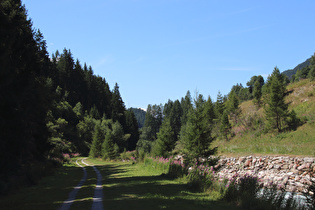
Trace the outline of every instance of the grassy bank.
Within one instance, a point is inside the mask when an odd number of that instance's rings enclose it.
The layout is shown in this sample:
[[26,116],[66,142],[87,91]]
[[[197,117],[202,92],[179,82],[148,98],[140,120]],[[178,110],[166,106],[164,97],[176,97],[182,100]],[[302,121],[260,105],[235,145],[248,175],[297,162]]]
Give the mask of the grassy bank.
[[262,122],[264,119],[264,112],[263,107],[257,108],[252,101],[243,102],[240,106],[241,110],[240,121],[238,125],[233,126],[232,131],[235,135],[227,141],[218,139],[214,142],[214,146],[218,146],[219,155],[234,155],[238,156],[243,155],[257,154],[270,155],[290,155],[315,156],[314,147],[315,149],[315,81],[312,82],[307,79],[291,84],[287,87],[288,94],[285,99],[289,106],[289,110],[294,110],[301,121],[301,125],[296,130],[279,133],[273,132],[263,133],[263,124],[259,124],[259,118]]

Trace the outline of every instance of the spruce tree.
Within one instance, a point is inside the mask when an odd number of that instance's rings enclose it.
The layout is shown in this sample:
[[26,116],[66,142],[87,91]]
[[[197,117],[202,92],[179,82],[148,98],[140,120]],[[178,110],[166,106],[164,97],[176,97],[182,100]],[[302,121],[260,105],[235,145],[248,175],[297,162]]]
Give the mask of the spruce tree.
[[201,158],[207,158],[215,152],[215,149],[210,149],[210,145],[214,139],[212,136],[212,128],[211,124],[213,119],[209,118],[209,110],[205,108],[205,101],[202,95],[198,95],[194,102],[194,108],[189,112],[188,119],[186,126],[183,127],[186,129],[181,131],[181,143],[185,146],[183,151],[185,159],[191,164],[195,161],[199,164]]
[[133,111],[129,109],[129,110],[126,111],[126,119],[127,133],[129,133],[131,135],[127,142],[127,150],[132,151],[130,150],[134,150],[139,139],[139,133],[138,124],[137,120]]
[[106,131],[105,139],[102,145],[102,155],[103,159],[108,160],[108,159],[111,160],[115,159],[117,154],[116,155],[114,141],[114,137],[112,133],[113,132],[108,131],[107,133]]
[[185,125],[187,122],[188,118],[188,114],[192,108],[192,101],[190,91],[187,91],[186,95],[185,97],[181,99],[182,114],[181,121],[181,125]]
[[119,91],[119,87],[117,83],[116,82],[114,89],[112,93],[112,98],[111,102],[112,112],[111,116],[114,122],[117,121],[123,126],[124,131],[126,131],[127,130],[126,125],[126,120],[125,113],[126,109],[124,103],[122,99]]
[[102,156],[101,155],[102,149],[102,143],[103,143],[105,138],[104,134],[104,130],[103,132],[100,122],[97,122],[94,129],[93,135],[93,139],[92,144],[90,150],[89,156],[93,158]]
[[174,136],[175,134],[172,128],[170,123],[170,119],[165,119],[167,120],[164,120],[158,133],[157,134],[157,139],[155,142],[152,153],[157,156],[159,156],[168,157],[175,146],[175,138]]
[[221,115],[222,115],[224,110],[225,110],[224,99],[223,95],[219,92],[218,92],[217,96],[217,100],[215,104],[215,105],[214,109],[215,107],[216,118],[218,118],[219,119]]

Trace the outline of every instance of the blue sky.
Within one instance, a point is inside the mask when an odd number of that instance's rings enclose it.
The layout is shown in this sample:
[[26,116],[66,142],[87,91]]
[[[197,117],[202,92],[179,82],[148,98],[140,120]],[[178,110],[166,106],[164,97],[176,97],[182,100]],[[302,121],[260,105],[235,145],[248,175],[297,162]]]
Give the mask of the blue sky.
[[164,104],[168,99],[175,100],[185,96],[188,89],[193,94],[197,91],[206,97],[210,95],[215,102],[218,91],[226,95],[234,84],[241,83],[245,86],[247,81],[254,75],[268,76],[276,65],[282,71],[293,68],[314,54],[315,50],[315,11],[315,0],[272,0],[175,0],[53,0],[23,0],[34,27],[40,29],[46,39],[48,50],[50,54],[57,50],[61,51],[65,48],[70,49],[74,57],[92,66],[95,74],[104,77],[112,89],[117,81],[120,88],[120,92],[127,108],[132,107],[139,107],[146,108],[148,104]]

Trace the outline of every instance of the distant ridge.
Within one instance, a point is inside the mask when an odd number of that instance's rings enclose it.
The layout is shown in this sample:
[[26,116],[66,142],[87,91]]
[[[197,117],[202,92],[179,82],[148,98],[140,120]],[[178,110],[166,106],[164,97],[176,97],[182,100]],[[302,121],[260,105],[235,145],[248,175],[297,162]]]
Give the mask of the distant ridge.
[[141,128],[143,127],[145,119],[146,111],[142,108],[130,108],[131,112],[132,110],[133,112],[134,113],[138,123],[138,127]]
[[305,67],[310,65],[310,59],[312,58],[308,58],[307,60],[302,63],[298,64],[294,69],[290,69],[282,72],[282,74],[283,74],[287,75],[290,80],[291,80],[292,76],[296,74],[297,71],[304,68]]

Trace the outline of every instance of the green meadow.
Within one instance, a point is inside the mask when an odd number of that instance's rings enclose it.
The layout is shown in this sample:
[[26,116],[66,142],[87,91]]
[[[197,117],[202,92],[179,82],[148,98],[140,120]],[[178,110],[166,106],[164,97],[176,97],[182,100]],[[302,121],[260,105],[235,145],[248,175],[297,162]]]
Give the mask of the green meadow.
[[[220,200],[220,194],[205,192],[191,192],[187,186],[187,180],[183,179],[174,179],[167,176],[159,169],[145,166],[141,163],[133,164],[129,162],[108,162],[96,159],[91,160],[89,159],[85,161],[90,164],[95,164],[102,175],[103,193],[103,203],[104,209],[203,209],[240,209]],[[20,190],[8,196],[0,198],[0,209],[58,209],[61,205],[68,197],[68,195],[79,182],[83,175],[83,171],[80,167],[76,166],[73,160],[70,164],[65,165],[56,171],[54,175],[42,179],[38,185]],[[71,209],[91,209],[96,179],[96,175],[92,167],[87,166],[87,180],[77,194],[76,199],[72,204]]]

